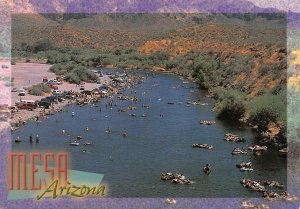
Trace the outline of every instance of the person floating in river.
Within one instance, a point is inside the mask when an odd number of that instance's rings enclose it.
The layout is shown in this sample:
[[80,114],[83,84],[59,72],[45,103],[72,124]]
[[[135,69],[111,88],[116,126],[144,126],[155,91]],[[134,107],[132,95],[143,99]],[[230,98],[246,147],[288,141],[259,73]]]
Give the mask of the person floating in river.
[[37,133],[36,138],[36,143],[39,143],[39,135]]
[[21,140],[20,136],[17,136],[17,139],[14,141],[17,143],[21,142]]
[[89,131],[89,127],[87,125],[85,130],[88,131]]
[[74,114],[76,113],[72,112],[72,118],[76,115]]
[[111,133],[111,129],[109,127],[106,131],[108,134]]
[[211,172],[211,166],[209,164],[205,164],[207,165],[203,168],[204,173],[207,175],[209,175]]
[[33,138],[32,134],[30,134],[29,139],[30,144],[33,142]]
[[123,133],[123,137],[127,137],[127,132],[125,130]]
[[65,129],[62,129],[62,135],[66,134],[65,133]]

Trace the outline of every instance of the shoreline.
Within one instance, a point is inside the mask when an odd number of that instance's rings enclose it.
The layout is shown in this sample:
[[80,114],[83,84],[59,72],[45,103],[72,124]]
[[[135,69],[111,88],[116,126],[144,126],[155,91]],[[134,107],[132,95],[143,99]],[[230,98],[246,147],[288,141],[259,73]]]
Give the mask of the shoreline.
[[[60,102],[56,101],[52,103],[50,108],[46,109],[38,106],[34,110],[20,109],[17,108],[14,110],[11,109],[11,113],[10,117],[8,121],[11,132],[16,130],[26,124],[27,121],[33,120],[38,122],[42,119],[46,119],[50,116],[58,112],[63,112],[67,106],[74,104],[81,105],[88,105],[100,101],[100,100],[117,94],[117,92],[123,89],[136,84],[142,79],[137,76],[131,75],[127,75],[127,81],[121,84],[113,81],[108,75],[104,74],[103,73],[103,77],[99,77],[101,80],[101,84],[93,83],[85,83],[84,85],[87,91],[92,93],[89,95],[80,92],[79,87],[81,85],[71,84],[65,81],[64,81],[62,85],[59,85],[59,89],[74,97],[75,98],[65,98]],[[50,95],[46,94],[42,96],[35,96],[27,94],[27,98],[24,99],[32,98],[37,101]],[[103,85],[109,86],[109,90],[105,94],[98,90],[94,90]],[[26,65],[33,63],[22,63]],[[42,77],[39,77],[39,80],[42,80]],[[12,104],[11,108],[16,105]],[[21,64],[20,62],[16,64]],[[50,67],[50,65],[46,67]],[[88,91],[87,87],[88,85]]]

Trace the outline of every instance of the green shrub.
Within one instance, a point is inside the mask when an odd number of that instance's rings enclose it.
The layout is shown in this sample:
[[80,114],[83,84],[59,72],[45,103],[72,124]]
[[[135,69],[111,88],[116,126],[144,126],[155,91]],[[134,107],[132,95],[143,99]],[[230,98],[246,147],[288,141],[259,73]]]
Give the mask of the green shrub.
[[202,88],[208,89],[213,87],[218,86],[221,80],[221,71],[218,70],[217,64],[215,61],[211,61],[199,60],[194,63],[192,67],[192,76]]
[[245,96],[243,93],[237,90],[229,90],[227,91],[223,91],[223,93],[219,93],[217,102],[216,103],[213,109],[216,113],[217,117],[227,119],[233,120],[237,120],[243,117],[246,111]]
[[258,130],[259,132],[263,132],[267,131],[267,127],[270,122],[274,122],[276,124],[285,124],[286,122],[286,111],[287,105],[286,98],[286,94],[287,93],[283,92],[281,94],[275,95],[269,94],[262,96],[256,97],[250,104],[250,115],[249,122],[250,122],[254,125],[258,125]]
[[38,85],[34,85],[28,89],[28,93],[32,95],[41,96],[43,96],[45,92],[46,93],[50,93],[51,91],[51,90],[47,85],[43,84],[36,84]]
[[65,75],[65,80],[71,83],[74,83],[79,84],[80,82],[80,78],[76,72],[70,72]]
[[76,66],[71,70],[67,71],[67,72],[65,75],[65,80],[71,83],[75,83],[79,84],[81,82],[79,81],[91,82],[91,81],[93,82],[97,80],[98,78],[98,76],[93,72],[89,70],[87,70],[87,68],[83,66]]
[[46,51],[50,50],[54,48],[53,43],[48,39],[41,39],[40,41],[39,39],[33,47],[34,48],[34,52],[45,51]]

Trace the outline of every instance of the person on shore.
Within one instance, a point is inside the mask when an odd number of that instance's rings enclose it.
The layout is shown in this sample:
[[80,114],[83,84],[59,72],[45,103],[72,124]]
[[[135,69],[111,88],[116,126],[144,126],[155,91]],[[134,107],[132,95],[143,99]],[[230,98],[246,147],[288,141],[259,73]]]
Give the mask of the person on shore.
[[39,143],[39,135],[37,133],[36,138],[36,143]]
[[209,164],[205,164],[207,165],[203,168],[204,173],[207,175],[209,175],[211,172],[211,166]]
[[32,144],[33,140],[33,138],[32,134],[30,134],[29,139],[30,144]]

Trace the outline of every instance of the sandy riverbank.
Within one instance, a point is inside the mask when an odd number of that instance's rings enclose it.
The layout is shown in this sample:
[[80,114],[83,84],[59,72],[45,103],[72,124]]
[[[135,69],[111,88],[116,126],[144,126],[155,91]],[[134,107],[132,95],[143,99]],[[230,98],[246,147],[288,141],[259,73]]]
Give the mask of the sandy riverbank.
[[[52,79],[56,77],[54,73],[50,72],[49,69],[52,66],[47,64],[29,63],[18,63],[12,66],[12,71],[13,83],[12,88],[14,87],[19,89],[22,88],[27,88],[33,85],[38,84],[42,82],[43,77],[47,77],[48,79]],[[26,110],[18,110],[17,112],[13,113],[10,119],[10,124],[15,124],[21,121],[26,121],[34,118],[38,116],[43,110],[42,108],[38,108],[32,111]],[[22,97],[18,96],[18,92],[11,92],[11,101],[10,106],[14,106],[16,101],[23,100],[39,100],[50,95],[45,94],[44,96],[38,96],[30,95],[26,91],[26,95]],[[67,82],[63,82],[62,84],[58,86],[58,89],[62,91],[70,91],[79,92],[79,86],[75,84],[71,84]],[[86,90],[92,90],[100,86],[99,84],[93,83],[85,83],[84,86]],[[58,111],[64,107],[69,101],[68,100],[54,105],[54,111]],[[100,79],[102,83],[106,82],[110,82],[110,78],[106,75],[103,75]]]

